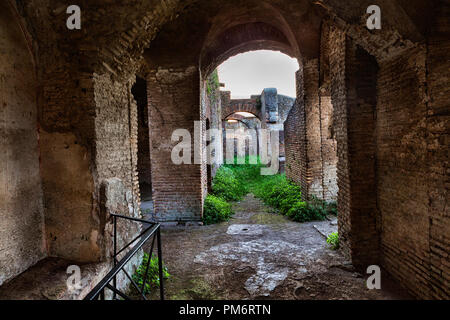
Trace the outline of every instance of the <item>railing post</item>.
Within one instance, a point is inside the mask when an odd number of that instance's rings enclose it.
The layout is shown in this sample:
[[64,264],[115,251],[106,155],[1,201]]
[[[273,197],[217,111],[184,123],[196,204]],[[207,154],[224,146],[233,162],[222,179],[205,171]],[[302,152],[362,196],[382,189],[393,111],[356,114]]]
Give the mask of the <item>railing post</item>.
[[164,284],[163,286],[164,278],[163,273],[162,256],[161,241],[160,226],[158,226],[157,232],[157,236],[158,256],[158,266],[159,270],[160,288],[160,300],[164,300]]
[[[113,230],[113,235],[114,239],[113,248],[113,260],[114,268],[116,265],[117,245],[117,218],[115,215],[113,218],[113,225],[114,223]],[[116,274],[113,279],[113,286],[116,290],[117,288],[117,281]],[[113,300],[117,299],[116,298],[116,292],[113,292]]]
[[[105,287],[113,292],[113,299],[115,299],[119,296],[127,300],[131,298],[117,289],[117,274],[122,270],[138,291],[141,291],[138,286],[124,268],[130,260],[143,246],[151,237],[153,238],[146,273],[147,274],[154,246],[155,239],[157,241],[158,251],[158,263],[160,283],[160,296],[161,300],[164,300],[164,280],[162,260],[162,247],[160,229],[160,224],[141,219],[114,214],[110,213],[113,218],[113,263],[114,267],[108,273],[84,298],[84,300],[105,299]],[[118,243],[117,224],[117,218],[149,224],[147,228],[135,238],[118,251],[117,248]],[[138,241],[119,261],[117,258],[124,250],[137,241]],[[143,292],[140,292],[144,300],[147,300]],[[143,285],[145,289],[145,280]],[[109,283],[113,282],[113,286]]]

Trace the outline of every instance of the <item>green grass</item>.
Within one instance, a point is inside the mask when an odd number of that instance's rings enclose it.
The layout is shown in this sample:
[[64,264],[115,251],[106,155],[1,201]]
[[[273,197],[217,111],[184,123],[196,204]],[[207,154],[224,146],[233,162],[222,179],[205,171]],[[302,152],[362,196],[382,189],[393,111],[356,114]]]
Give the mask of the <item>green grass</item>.
[[[158,257],[152,255],[147,275],[146,283],[144,289],[144,295],[150,292],[153,287],[159,287],[160,283],[158,261]],[[144,253],[144,256],[141,264],[133,275],[132,278],[139,286],[141,288],[145,278],[145,273],[149,258],[150,258],[148,253]],[[170,276],[166,267],[163,264],[163,275],[164,279],[168,279]]]
[[243,185],[238,177],[238,174],[232,169],[226,166],[221,166],[223,167],[219,168],[213,181],[212,190],[211,194],[217,197],[219,197],[227,201],[237,201],[241,200],[243,196],[247,194],[249,190]]
[[[301,188],[292,182],[288,180],[284,174],[268,175],[261,175],[260,170],[262,166],[258,158],[251,158],[248,156],[244,159],[239,159],[245,164],[238,164],[238,159],[235,158],[234,164],[228,164],[224,165],[218,170],[213,182],[212,193],[215,197],[228,201],[240,201],[247,193],[252,193],[266,204],[274,208],[279,214],[284,215],[295,221],[302,222],[325,219],[326,215],[331,214],[337,214],[336,203],[327,203],[314,197],[308,202],[302,201],[301,196]],[[210,217],[217,215],[217,218],[207,218],[213,221],[224,221],[219,217],[224,216],[218,208],[207,212],[211,212]],[[208,210],[213,206],[209,200],[208,205]],[[226,215],[228,220],[231,215]]]
[[329,243],[331,247],[334,251],[335,250],[339,249],[339,237],[337,232],[332,232],[334,233],[329,234],[326,241],[327,241],[328,245]]

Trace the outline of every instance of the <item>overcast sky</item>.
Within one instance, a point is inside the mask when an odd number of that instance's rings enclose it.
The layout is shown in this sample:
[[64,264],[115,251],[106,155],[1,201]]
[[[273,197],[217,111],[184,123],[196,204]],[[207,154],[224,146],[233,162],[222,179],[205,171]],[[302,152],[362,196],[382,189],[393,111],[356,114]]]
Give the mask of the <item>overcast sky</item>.
[[297,60],[277,51],[261,50],[235,55],[220,65],[218,69],[220,82],[225,83],[225,87],[221,90],[231,91],[232,98],[248,98],[253,94],[260,94],[264,88],[273,87],[277,88],[279,94],[295,97],[295,73],[299,67]]

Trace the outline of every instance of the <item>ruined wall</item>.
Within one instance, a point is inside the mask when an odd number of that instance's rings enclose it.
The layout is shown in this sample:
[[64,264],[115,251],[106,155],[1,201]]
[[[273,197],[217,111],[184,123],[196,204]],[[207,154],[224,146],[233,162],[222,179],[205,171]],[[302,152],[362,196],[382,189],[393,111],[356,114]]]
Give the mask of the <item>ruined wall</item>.
[[148,108],[146,82],[144,79],[137,77],[136,82],[132,89],[133,96],[136,101],[137,105],[138,127],[138,157],[137,161],[139,180],[140,186],[146,188],[146,189],[151,188],[151,171],[149,130],[148,121]]
[[47,236],[49,255],[87,262],[98,261],[101,257],[100,245],[97,241],[100,235],[98,222],[93,215],[93,194],[94,184],[92,175],[90,171],[90,160],[89,155],[79,143],[77,137],[70,133],[50,133],[40,130],[40,141],[42,162],[41,166],[43,183],[45,207],[45,228]]
[[36,96],[37,88],[35,70],[31,54],[19,25],[6,3],[2,2],[0,6],[0,152],[0,285],[11,278],[22,272],[35,263],[46,256],[42,194],[41,181],[39,169],[39,157]]
[[[278,94],[276,88],[265,88],[260,95],[253,95],[248,99],[230,99],[230,91],[221,92],[223,99],[223,106],[222,118],[224,119],[232,114],[236,112],[242,111],[251,113],[255,115],[259,125],[258,128],[266,128],[270,130],[279,130],[279,158],[280,172],[284,172],[285,156],[284,121],[285,121],[294,103],[295,99],[290,97]],[[271,156],[271,150],[270,141],[268,141],[268,155]],[[245,122],[244,117],[234,116]],[[235,144],[235,155],[237,152],[237,147]],[[256,127],[250,122],[250,127]],[[224,151],[226,140],[224,136]],[[246,148],[246,154],[248,154],[248,145]]]
[[304,139],[306,139],[305,134],[305,130],[299,130],[303,127],[299,124],[304,124],[305,115],[303,109],[304,99],[303,76],[303,67],[301,64],[299,69],[296,73],[296,86],[297,97],[284,123],[284,140],[286,161],[285,166],[286,177],[294,182],[298,185],[303,186],[301,181],[305,181],[302,177],[306,176],[305,167],[300,165],[306,161],[306,153]]
[[278,122],[283,124],[285,120],[286,121],[288,115],[295,101],[295,98],[279,94],[278,95],[278,114],[279,118]]
[[449,273],[448,255],[450,226],[446,206],[448,177],[446,173],[448,166],[448,117],[444,110],[448,109],[448,78],[441,76],[448,67],[448,34],[448,24],[438,19],[436,24],[447,32],[435,32],[426,45],[414,46],[396,54],[388,55],[376,61],[342,32],[332,27],[330,35],[330,65],[332,102],[335,109],[334,128],[338,143],[339,223],[339,232],[343,250],[351,256],[354,265],[380,264],[414,295],[423,298],[449,298]]
[[[188,68],[174,69],[165,69],[153,70],[147,78],[148,86],[149,121],[151,141],[152,183],[155,217],[163,221],[183,220],[201,220],[203,191],[202,169],[200,164],[194,164],[194,149],[197,148],[201,156],[200,145],[194,145],[194,121],[200,121],[200,78],[198,68],[194,66]],[[186,129],[190,132],[192,140],[191,151],[192,149],[191,164],[175,165],[171,159],[171,151],[178,142],[172,142],[171,137],[174,129]]]
[[[208,193],[208,188],[210,189],[212,185],[212,181],[211,168],[208,164],[208,157],[206,147],[206,132],[207,126],[210,126],[210,115],[211,113],[210,106],[207,100],[209,100],[208,93],[208,89],[205,81],[200,81],[200,112],[199,116],[200,120],[199,127],[200,131],[199,138],[195,138],[195,132],[193,136],[194,138],[194,148],[198,148],[197,147],[196,143],[199,143],[199,147],[201,152],[199,155],[201,164],[200,170],[201,176],[201,196],[202,194],[201,201],[202,206],[206,197]],[[195,141],[195,140],[199,139],[201,141]],[[195,153],[194,156],[195,159]]]
[[222,98],[222,119],[224,119],[230,115],[237,112],[248,112],[253,114],[259,118],[259,119],[263,119],[264,116],[262,111],[261,106],[258,102],[258,99],[254,98],[246,99],[230,99],[230,92],[221,91]]
[[95,110],[93,77],[90,67],[92,60],[87,58],[87,46],[82,50],[76,48],[74,38],[81,39],[80,32],[68,33],[64,19],[58,19],[54,16],[65,12],[50,14],[47,4],[31,1],[26,3],[14,1],[7,1],[18,6],[18,15],[25,15],[26,23],[23,27],[33,34],[28,40],[31,46],[37,49],[36,53],[37,71],[39,84],[37,93],[41,177],[42,183],[47,248],[49,256],[62,257],[78,261],[98,261],[101,257],[98,241],[99,229],[94,180],[95,165],[94,158],[94,141],[95,136],[94,125]]
[[[131,93],[131,82],[124,80],[113,80],[109,74],[98,75],[80,74],[73,73],[74,79],[65,81],[67,85],[63,91],[57,87],[61,77],[69,77],[68,72],[64,72],[49,84],[45,93],[47,99],[42,108],[40,138],[46,225],[49,251],[49,255],[84,262],[93,262],[102,261],[108,258],[108,250],[111,246],[111,233],[106,230],[110,222],[108,212],[102,205],[105,196],[101,188],[105,180],[115,178],[122,182],[126,191],[123,195],[129,205],[129,210],[116,213],[139,216],[139,189],[137,171],[137,107]],[[124,239],[135,235],[136,230],[130,229],[124,233]]]
[[[276,123],[278,120],[278,98],[277,89],[275,88],[264,88],[260,96],[261,108],[264,117],[268,123]],[[261,118],[263,121],[265,120]]]
[[423,268],[428,269],[429,250],[428,237],[429,232],[428,197],[426,188],[428,177],[427,170],[422,170],[427,166],[426,133],[426,119],[427,107],[425,101],[425,89],[424,85],[426,81],[425,58],[425,53],[418,48],[405,54],[381,63],[378,86],[379,98],[377,114],[378,126],[378,134],[377,138],[378,148],[377,156],[378,168],[378,196],[379,208],[382,213],[382,234],[383,262],[388,269],[410,286],[418,286],[427,282],[423,276],[408,280],[410,274],[423,274]]
[[449,167],[450,123],[449,111],[450,91],[450,78],[447,73],[450,68],[450,22],[448,18],[450,14],[450,3],[441,1],[436,8],[436,15],[433,21],[432,32],[427,47],[427,87],[430,98],[427,108],[427,153],[428,183],[429,205],[428,211],[430,227],[429,241],[430,267],[430,278],[429,285],[431,298],[450,299],[450,261],[448,253],[450,252],[450,216],[448,204]]
[[[204,85],[204,89],[202,89],[203,97],[202,102],[205,106],[206,117],[209,122],[209,129],[218,129],[220,135],[222,132],[222,106],[220,86],[217,70],[208,77]],[[212,180],[216,173],[218,169],[223,163],[223,148],[219,148],[214,150],[213,157],[217,160],[215,163],[211,163],[208,169],[208,188],[210,189],[212,185]],[[222,141],[222,136],[218,137],[219,141]]]
[[450,220],[446,203],[448,198],[446,189],[448,165],[448,117],[443,109],[448,109],[449,81],[441,76],[449,69],[448,37],[446,41],[432,41],[427,49],[415,48],[381,63],[378,88],[379,97],[377,117],[378,121],[378,194],[379,208],[382,213],[381,240],[383,263],[390,272],[414,293],[427,298],[449,298],[449,273],[450,265],[448,257],[450,246]]
[[322,173],[322,161],[320,117],[319,90],[319,68],[317,58],[306,62],[297,73],[297,98],[284,125],[284,130],[286,154],[286,173],[288,178],[301,186],[303,199],[307,200],[313,195],[323,198]]
[[336,201],[337,199],[338,188],[337,179],[337,143],[334,136],[333,121],[333,106],[331,102],[331,96],[327,94],[325,95],[320,95],[320,106],[321,116],[320,120],[321,132],[321,143],[322,165],[322,174],[323,200],[330,201]]
[[136,217],[140,215],[139,206],[139,183],[137,169],[137,142],[138,138],[137,105],[135,100],[131,92],[132,85],[132,81],[115,81],[107,74],[95,76],[96,126],[96,156],[97,178],[100,185],[107,179],[115,178],[121,180],[126,190],[126,196],[131,207],[129,214]]
[[[240,120],[236,122],[232,122],[224,121],[223,126],[224,129],[223,134],[223,152],[226,152],[227,144],[227,138],[229,139],[234,147],[232,151],[233,156],[243,157],[246,155],[257,155],[259,148],[258,143],[259,133],[258,131],[261,127],[261,123],[258,118],[254,117]],[[225,130],[229,130],[227,135]],[[243,145],[239,145],[240,142]]]
[[306,188],[302,188],[309,198],[313,194],[321,199],[323,197],[322,174],[322,158],[321,139],[320,116],[319,91],[319,62],[316,58],[312,60],[307,61],[304,66],[304,88],[305,110],[305,120],[306,140],[303,141],[306,143],[306,162],[303,164],[306,168],[306,174],[305,178]]
[[320,114],[321,145],[322,167],[323,172],[322,177],[323,195],[323,199],[327,201],[336,201],[338,189],[337,180],[337,141],[336,143],[333,121],[334,111],[331,99],[330,69],[329,54],[330,49],[329,46],[329,26],[325,22],[322,26],[320,56],[319,94]]
[[339,234],[344,252],[352,259],[352,263],[357,267],[364,267],[369,264],[378,264],[378,245],[379,239],[376,227],[377,210],[376,205],[376,191],[375,156],[376,149],[375,136],[376,81],[377,65],[375,59],[353,43],[344,33],[337,29],[333,28],[330,32],[330,62],[332,103],[334,108],[334,129],[336,133],[338,160],[337,172],[339,189],[338,194]]

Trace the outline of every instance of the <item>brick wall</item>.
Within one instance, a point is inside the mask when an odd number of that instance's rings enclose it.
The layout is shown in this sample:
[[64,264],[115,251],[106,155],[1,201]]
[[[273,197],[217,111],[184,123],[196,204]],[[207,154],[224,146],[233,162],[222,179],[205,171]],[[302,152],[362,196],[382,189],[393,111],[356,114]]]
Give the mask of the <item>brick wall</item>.
[[[426,126],[425,121],[427,110],[424,99],[425,93],[423,85],[426,81],[425,58],[425,52],[418,48],[395,58],[383,62],[380,66],[379,83],[379,99],[377,116],[378,128],[378,134],[377,138],[378,148],[377,156],[379,181],[378,188],[378,195],[379,207],[382,214],[382,234],[383,264],[398,278],[402,279],[406,285],[411,287],[425,284],[428,280],[422,275],[423,271],[428,272],[429,247],[428,242],[429,225],[428,216],[427,173],[424,169],[427,165],[426,136]],[[414,278],[409,276],[416,273]]]
[[151,185],[151,171],[149,130],[148,121],[147,88],[147,84],[144,79],[137,77],[136,82],[132,89],[133,96],[137,103],[138,109],[137,113],[138,117],[138,172],[140,185],[146,184],[148,189]]
[[333,122],[333,114],[334,112],[331,100],[330,73],[329,50],[329,25],[323,22],[322,31],[320,53],[320,77],[319,81],[320,85],[319,93],[320,115],[321,143],[322,168],[323,170],[322,179],[323,199],[327,201],[336,201],[338,189],[337,182],[337,143],[335,138]]
[[351,257],[354,265],[380,264],[414,295],[423,298],[449,298],[449,268],[448,257],[450,224],[446,207],[448,148],[445,143],[448,132],[448,118],[443,110],[448,107],[448,79],[441,77],[443,70],[448,67],[448,43],[441,34],[432,38],[427,46],[417,46],[378,61],[378,68],[375,59],[360,48],[340,30],[332,29],[330,35],[330,63],[332,102],[335,109],[334,126],[338,142],[339,232],[343,248]]
[[28,50],[26,42],[19,25],[11,13],[7,3],[1,2],[0,7],[0,149],[0,278],[0,285],[28,268],[47,255],[45,244],[42,189],[39,165],[39,154],[37,124],[37,115],[36,94],[37,88],[33,60]]
[[314,195],[320,198],[323,198],[322,171],[321,128],[320,122],[319,85],[319,69],[318,60],[314,59],[306,62],[304,66],[297,72],[297,98],[284,124],[284,128],[286,161],[286,173],[287,177],[301,186],[302,190],[302,195],[305,200]]
[[330,34],[330,51],[331,92],[334,109],[334,126],[336,133],[338,161],[337,171],[338,179],[338,188],[339,233],[344,251],[352,260],[353,264],[357,267],[363,267],[368,264],[378,263],[378,236],[376,228],[377,207],[376,209],[375,141],[376,79],[377,65],[375,59],[353,43],[344,33],[332,27]]
[[[222,120],[234,113],[239,112],[248,112],[253,114],[261,120],[263,116],[261,112],[261,107],[258,103],[256,98],[250,99],[228,99],[224,98],[222,105]],[[222,95],[226,95],[225,93]],[[229,96],[229,92],[227,95]]]
[[[106,230],[103,246],[106,253],[112,246],[112,226],[108,222],[110,212],[115,213],[105,205],[108,196],[104,189],[105,182],[113,189],[110,193],[117,193],[120,198],[113,201],[127,204],[119,206],[119,214],[135,217],[140,217],[140,211],[139,184],[137,168],[137,152],[138,128],[137,105],[131,92],[132,81],[113,81],[108,74],[94,76],[95,89],[96,115],[95,122],[96,138],[95,142],[96,154],[96,176],[99,204],[100,231]],[[122,228],[118,231],[121,242],[129,241],[137,235],[140,230],[140,225],[133,223],[121,223]],[[107,183],[113,179],[116,183]]]
[[[305,138],[305,130],[300,130],[304,127],[305,117],[303,104],[304,104],[303,72],[303,67],[301,64],[299,69],[296,73],[296,87],[297,97],[284,123],[284,138],[286,161],[285,169],[287,178],[288,178],[304,188],[307,186],[301,183],[306,181],[301,178],[306,176],[306,167],[301,165],[306,161],[306,145],[304,142]],[[305,193],[301,195],[305,198]]]
[[427,108],[427,165],[428,173],[427,178],[429,201],[428,213],[430,226],[429,230],[430,280],[428,284],[430,289],[430,296],[434,298],[449,299],[450,295],[450,212],[448,206],[449,166],[450,124],[449,112],[450,90],[450,79],[447,74],[450,67],[450,22],[448,18],[450,14],[450,4],[443,1],[439,1],[440,6],[435,7],[437,15],[433,21],[432,35],[428,41],[427,52],[427,89],[430,99]]
[[306,62],[304,66],[304,88],[305,110],[305,120],[306,140],[304,141],[306,144],[306,161],[304,164],[306,167],[306,174],[305,179],[306,187],[302,189],[307,193],[308,197],[314,195],[320,198],[323,198],[322,173],[322,160],[321,137],[320,115],[319,92],[319,63],[317,59],[313,59]]
[[[222,132],[222,103],[221,99],[222,95],[220,89],[220,83],[217,82],[218,78],[218,75],[211,74],[204,83],[202,80],[203,87],[202,88],[202,101],[209,127],[205,124],[205,129],[219,129],[220,135]],[[218,148],[213,155],[217,161],[207,166],[207,185],[210,191],[212,184],[212,180],[221,164],[223,163],[223,148]],[[221,136],[217,138],[221,141],[222,137]]]
[[376,60],[361,48],[354,44],[351,40],[347,39],[346,44],[346,60],[347,118],[347,134],[348,146],[347,153],[349,176],[351,209],[350,213],[352,233],[351,245],[352,249],[352,259],[355,266],[362,266],[379,262],[378,255],[379,238],[377,228],[378,213],[376,199],[376,187],[377,183],[376,170],[376,132],[377,74],[378,68]]
[[[151,142],[152,187],[153,191],[154,209],[156,216],[161,220],[197,220],[201,218],[202,214],[203,182],[202,177],[202,165],[193,163],[194,157],[192,156],[192,164],[174,165],[171,160],[171,150],[178,142],[171,142],[172,131],[179,128],[188,129],[194,142],[194,121],[200,121],[200,79],[197,67],[188,67],[190,68],[153,70],[147,78],[148,88],[149,121]],[[192,154],[195,146],[192,143]]]
[[417,295],[428,298],[449,298],[449,277],[450,221],[446,201],[446,184],[448,177],[445,172],[448,167],[448,143],[446,147],[445,138],[448,134],[448,119],[442,111],[448,107],[448,80],[442,79],[442,73],[449,66],[448,52],[449,44],[441,41],[430,43],[427,49],[420,48],[412,49],[381,64],[379,80],[378,133],[379,207],[382,213],[382,232],[381,239],[383,262],[387,269],[409,289]]

